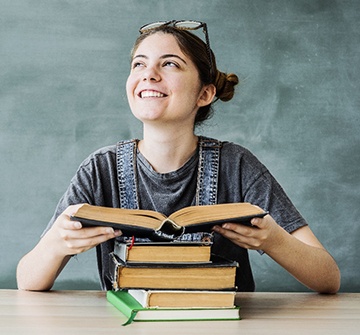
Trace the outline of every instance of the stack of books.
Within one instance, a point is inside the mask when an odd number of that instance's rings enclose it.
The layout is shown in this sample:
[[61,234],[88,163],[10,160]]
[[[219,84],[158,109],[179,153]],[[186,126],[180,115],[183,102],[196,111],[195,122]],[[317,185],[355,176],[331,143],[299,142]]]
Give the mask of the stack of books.
[[[122,231],[124,239],[116,240],[114,252],[110,254],[112,267],[110,280],[113,284],[113,290],[107,292],[107,299],[128,318],[126,324],[136,321],[175,320],[231,320],[240,318],[239,307],[235,306],[235,274],[238,263],[222,259],[211,254],[211,240],[187,241],[181,237],[197,234],[211,236],[211,228],[216,224],[231,222],[248,225],[253,217],[264,217],[267,213],[248,203],[234,203],[203,206],[192,206],[184,208],[167,217],[155,211],[143,210],[109,208],[87,205],[81,206],[71,219],[81,222],[83,226],[109,226]],[[145,244],[140,242],[146,240]]]
[[116,242],[114,252],[110,255],[113,267],[111,272],[112,276],[113,290],[107,292],[107,299],[127,317],[126,325],[134,321],[197,320],[236,320],[240,318],[239,307],[235,306],[235,274],[237,262],[229,261],[211,255],[211,243],[191,242],[148,242],[144,243]]

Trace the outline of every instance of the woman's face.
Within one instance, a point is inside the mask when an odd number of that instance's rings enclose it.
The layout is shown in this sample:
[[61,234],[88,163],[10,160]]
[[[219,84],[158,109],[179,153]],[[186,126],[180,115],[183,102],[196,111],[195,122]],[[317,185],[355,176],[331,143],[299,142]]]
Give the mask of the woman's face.
[[150,122],[160,122],[165,123],[174,122],[183,124],[187,122],[193,126],[196,113],[199,107],[203,105],[203,95],[204,89],[201,84],[197,70],[191,59],[185,54],[181,50],[175,38],[170,34],[165,34],[160,32],[152,35],[143,40],[135,51],[131,64],[131,71],[126,84],[127,95],[130,107],[134,115],[140,120],[145,123]]

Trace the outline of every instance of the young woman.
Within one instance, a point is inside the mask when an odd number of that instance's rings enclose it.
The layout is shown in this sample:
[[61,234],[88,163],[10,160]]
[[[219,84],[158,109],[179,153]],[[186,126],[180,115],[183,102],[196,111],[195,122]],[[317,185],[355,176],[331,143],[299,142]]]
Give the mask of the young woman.
[[[19,263],[17,271],[18,288],[30,290],[49,290],[63,268],[72,256],[96,247],[100,278],[103,289],[110,289],[108,254],[113,250],[115,238],[121,235],[121,231],[103,227],[83,228],[79,222],[70,221],[70,217],[82,203],[112,207],[142,208],[156,210],[167,215],[185,206],[237,202],[251,202],[270,213],[262,219],[252,219],[253,228],[230,223],[214,227],[214,252],[240,262],[236,280],[239,291],[255,290],[247,249],[255,249],[266,253],[306,286],[318,292],[334,293],[338,291],[340,283],[340,273],[335,261],[324,248],[271,174],[251,153],[239,145],[198,136],[194,132],[195,126],[209,117],[212,102],[217,99],[226,101],[232,98],[238,79],[236,75],[222,73],[216,67],[216,61],[210,47],[205,23],[190,21],[170,21],[146,25],[139,30],[141,34],[135,43],[131,57],[131,68],[126,87],[129,104],[132,112],[143,124],[143,139],[123,142],[101,149],[91,155],[83,162],[60,201],[53,217],[39,242]],[[206,43],[190,31],[203,27]]]

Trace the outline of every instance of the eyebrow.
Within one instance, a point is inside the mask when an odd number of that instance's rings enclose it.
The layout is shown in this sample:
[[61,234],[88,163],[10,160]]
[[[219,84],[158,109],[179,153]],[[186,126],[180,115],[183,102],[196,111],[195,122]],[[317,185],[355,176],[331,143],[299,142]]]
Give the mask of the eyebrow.
[[[160,59],[172,58],[174,57],[181,60],[184,64],[187,64],[187,62],[181,57],[175,54],[165,54],[161,56],[160,55]],[[149,57],[145,55],[139,54],[140,55],[135,55],[132,60],[133,60],[137,58],[143,58],[148,59]]]

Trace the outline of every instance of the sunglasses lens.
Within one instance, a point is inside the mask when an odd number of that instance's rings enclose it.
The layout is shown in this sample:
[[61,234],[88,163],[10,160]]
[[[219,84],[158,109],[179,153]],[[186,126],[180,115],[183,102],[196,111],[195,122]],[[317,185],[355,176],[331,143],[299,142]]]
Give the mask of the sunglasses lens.
[[202,23],[198,21],[185,20],[183,21],[179,21],[174,24],[175,27],[181,29],[187,29],[191,30],[200,28],[202,25]]
[[139,29],[140,33],[143,33],[148,31],[159,27],[168,23],[167,21],[159,21],[157,22],[152,23],[148,24],[147,24],[143,26]]

